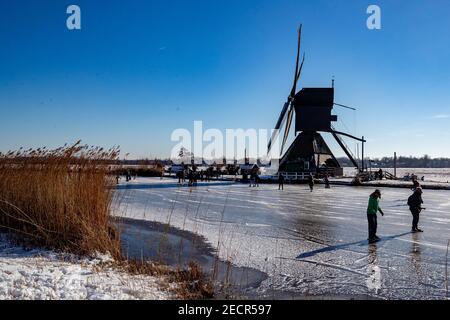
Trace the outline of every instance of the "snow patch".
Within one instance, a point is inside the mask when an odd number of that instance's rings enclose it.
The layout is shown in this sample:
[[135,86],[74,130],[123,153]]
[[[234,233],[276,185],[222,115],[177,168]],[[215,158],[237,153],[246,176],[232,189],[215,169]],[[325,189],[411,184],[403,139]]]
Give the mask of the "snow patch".
[[111,256],[98,254],[91,258],[80,259],[72,255],[55,253],[51,251],[34,249],[29,250],[13,246],[0,234],[0,300],[20,299],[31,300],[52,300],[56,299],[69,300],[78,300],[133,299],[164,300],[172,298],[171,294],[160,289],[159,278],[143,275],[138,276],[132,275],[109,268],[100,269],[99,263],[108,262],[112,260]]

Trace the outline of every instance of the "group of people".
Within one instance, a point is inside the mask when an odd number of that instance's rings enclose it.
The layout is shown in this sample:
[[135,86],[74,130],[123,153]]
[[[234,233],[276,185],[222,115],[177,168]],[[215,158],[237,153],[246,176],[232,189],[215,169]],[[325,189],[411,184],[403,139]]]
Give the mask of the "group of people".
[[198,180],[198,174],[192,171],[193,170],[188,170],[186,174],[185,170],[178,171],[176,175],[178,179],[178,184],[184,184],[186,180],[187,177],[188,181],[188,185],[190,186],[194,186],[197,184]]
[[[278,183],[279,185],[278,190],[284,190],[284,184],[285,178],[283,174],[279,172],[278,177]],[[308,184],[311,192],[313,192],[315,183],[314,178],[314,176],[310,173],[307,178]],[[328,175],[326,175],[324,179],[325,187],[325,188],[329,189],[330,187],[330,183]]]
[[[125,178],[126,182],[128,182],[132,180],[132,179],[136,180],[137,178],[137,173],[132,174],[130,170],[126,170],[124,173]],[[121,178],[121,174],[119,173],[117,173],[115,177],[116,181],[116,184],[119,184]]]
[[[370,195],[367,209],[368,229],[369,234],[368,239],[369,243],[375,243],[381,239],[376,235],[377,229],[377,215],[378,211],[384,217],[384,213],[379,204],[381,197],[381,192],[378,188]],[[412,215],[412,232],[423,232],[423,230],[418,227],[420,212],[426,208],[422,208],[423,201],[422,196],[423,192],[422,187],[418,186],[413,189],[413,193],[408,199],[407,204]]]

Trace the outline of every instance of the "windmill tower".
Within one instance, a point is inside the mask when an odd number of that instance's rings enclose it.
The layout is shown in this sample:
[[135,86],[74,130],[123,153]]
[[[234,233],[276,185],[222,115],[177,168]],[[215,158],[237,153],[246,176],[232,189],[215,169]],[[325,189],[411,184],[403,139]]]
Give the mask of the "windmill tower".
[[[298,38],[297,55],[293,86],[276,124],[274,133],[269,141],[268,150],[270,152],[283,124],[285,128],[281,142],[279,168],[280,172],[304,173],[341,175],[343,170],[333,153],[319,132],[326,132],[331,134],[356,168],[361,171],[360,166],[351,152],[341,137],[345,136],[360,142],[367,142],[362,138],[358,138],[349,134],[336,131],[331,123],[337,121],[337,116],[332,114],[333,106],[355,109],[334,102],[334,78],[332,87],[322,88],[303,88],[297,92],[297,88],[305,58],[304,54],[300,64],[300,53],[302,25],[298,31]],[[284,154],[283,153],[289,134],[294,116],[295,114],[295,138],[293,142]]]

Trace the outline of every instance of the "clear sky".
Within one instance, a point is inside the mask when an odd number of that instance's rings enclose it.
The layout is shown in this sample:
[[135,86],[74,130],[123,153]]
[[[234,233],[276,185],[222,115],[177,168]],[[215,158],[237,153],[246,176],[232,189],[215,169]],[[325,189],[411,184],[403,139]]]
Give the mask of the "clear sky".
[[[309,0],[182,1],[56,0],[0,0],[0,150],[5,151],[21,147],[44,146],[54,147],[80,139],[89,144],[107,146],[120,145],[123,152],[129,152],[131,157],[167,157],[174,143],[170,141],[171,132],[177,128],[193,129],[193,120],[203,120],[205,128],[272,128],[291,87],[296,53],[296,30],[299,23],[303,23],[303,49],[307,55],[300,86],[329,86],[334,74],[336,81],[336,102],[357,107],[357,112],[340,109],[335,110],[342,121],[337,125],[341,130],[369,139],[366,148],[369,157],[390,155],[395,151],[403,155],[450,156],[450,2],[446,0],[419,1]],[[70,31],[66,28],[66,7],[71,4],[79,4],[82,14],[82,30]],[[369,4],[378,4],[382,11],[382,30],[368,30],[366,26],[366,10]],[[344,154],[332,145],[338,156]]]

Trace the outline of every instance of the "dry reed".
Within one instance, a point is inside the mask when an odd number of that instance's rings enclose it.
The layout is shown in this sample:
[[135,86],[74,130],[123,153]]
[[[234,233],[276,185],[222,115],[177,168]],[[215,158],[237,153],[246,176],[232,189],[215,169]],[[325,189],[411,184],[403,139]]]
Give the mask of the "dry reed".
[[115,178],[111,173],[110,166],[114,164],[120,154],[118,148],[106,149],[84,145],[79,142],[50,151],[44,148],[14,151],[4,154],[0,153],[0,228],[12,235],[13,239],[21,244],[39,246],[87,256],[96,252],[109,253],[115,257],[120,257],[120,238],[110,219],[110,209],[113,197]]
[[212,283],[206,278],[199,265],[192,262],[187,269],[173,268],[149,261],[130,261],[122,255],[119,231],[111,218],[111,209],[114,199],[114,187],[116,183],[116,176],[122,169],[118,166],[119,148],[106,149],[84,145],[79,141],[72,145],[50,150],[45,148],[11,151],[5,154],[0,153],[0,232],[7,232],[11,239],[21,245],[42,247],[82,255],[90,255],[98,253],[109,253],[116,259],[111,265],[133,274],[145,274],[164,277],[171,283],[176,283],[174,290],[178,297],[185,299],[194,299],[211,298],[214,294]]

